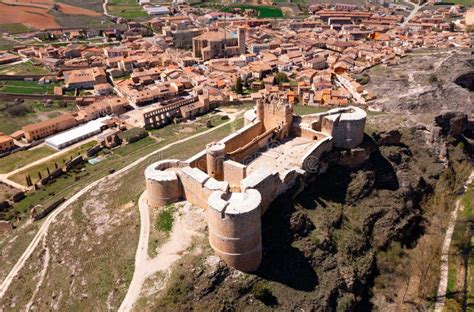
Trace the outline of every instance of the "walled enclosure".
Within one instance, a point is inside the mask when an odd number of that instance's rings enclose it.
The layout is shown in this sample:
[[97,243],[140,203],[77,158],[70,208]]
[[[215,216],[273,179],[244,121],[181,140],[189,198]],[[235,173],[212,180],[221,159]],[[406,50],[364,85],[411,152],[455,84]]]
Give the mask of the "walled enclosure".
[[353,149],[363,141],[366,113],[362,109],[354,107],[334,109],[327,112],[300,117],[293,114],[293,105],[273,96],[257,102],[255,109],[245,112],[245,127],[219,141],[208,144],[205,150],[185,161],[173,160],[165,160],[150,165],[145,172],[148,205],[154,209],[183,199],[208,211],[209,241],[216,254],[229,265],[239,270],[248,272],[258,270],[262,256],[261,217],[276,197],[284,193],[298,182],[321,170],[319,161],[323,154],[336,147],[344,149]]

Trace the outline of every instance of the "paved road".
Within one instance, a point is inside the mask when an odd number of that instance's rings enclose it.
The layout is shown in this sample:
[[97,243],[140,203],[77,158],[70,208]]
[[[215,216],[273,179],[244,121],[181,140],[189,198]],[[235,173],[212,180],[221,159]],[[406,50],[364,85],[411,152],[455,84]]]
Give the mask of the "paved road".
[[[446,296],[448,280],[449,258],[449,251],[453,233],[456,223],[458,212],[461,206],[461,199],[457,199],[455,209],[453,210],[445,236],[442,247],[441,257],[440,280],[437,295],[435,307],[435,312],[440,312],[444,311],[444,307]],[[468,179],[464,185],[464,191],[466,191],[469,186],[473,181],[474,177],[474,171],[472,171]]]
[[230,120],[214,128],[209,129],[201,133],[196,134],[189,137],[169,144],[137,160],[112,174],[99,179],[93,182],[71,197],[56,209],[47,217],[35,236],[12,269],[1,284],[0,287],[0,300],[4,296],[10,285],[31,255],[48,231],[50,225],[54,222],[55,218],[72,204],[80,197],[103,181],[113,178],[123,173],[136,166],[150,157],[178,144],[186,142],[207,134],[228,124],[234,121],[241,112],[230,115]]
[[408,17],[404,19],[404,21],[401,25],[401,27],[405,27],[410,20],[417,14],[420,9],[428,4],[428,2],[424,3],[425,4],[420,5],[417,3],[412,3],[410,2],[414,7],[412,11],[410,13]]

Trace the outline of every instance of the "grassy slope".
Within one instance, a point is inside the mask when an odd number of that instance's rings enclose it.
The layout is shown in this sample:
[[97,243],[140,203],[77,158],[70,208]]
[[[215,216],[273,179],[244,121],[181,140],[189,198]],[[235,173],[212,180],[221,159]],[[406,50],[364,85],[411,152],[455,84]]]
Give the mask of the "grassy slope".
[[7,173],[18,168],[20,168],[30,163],[54,153],[54,150],[46,146],[37,148],[18,152],[2,158],[0,158],[0,173]]
[[[143,171],[149,163],[166,158],[179,158],[184,159],[203,149],[208,142],[222,138],[243,125],[243,118],[237,121],[215,130],[212,134],[199,137],[190,142],[181,143],[166,150],[135,167],[120,177],[106,182],[84,195],[68,212],[64,212],[57,223],[50,229],[47,246],[52,254],[52,260],[46,276],[47,287],[41,287],[36,297],[43,300],[37,301],[39,310],[49,310],[53,301],[60,309],[70,311],[91,310],[104,311],[109,304],[112,309],[116,309],[125,295],[127,287],[133,273],[133,263],[139,228],[136,200],[144,188]],[[44,258],[39,251],[43,249],[39,248],[28,261],[27,265],[20,273],[19,278],[12,284],[3,301],[4,306],[8,306],[14,301],[18,307],[24,306],[31,296],[36,284],[32,279],[36,281]],[[140,154],[144,154],[175,140],[171,137],[158,144],[152,144],[148,150],[142,150]],[[98,206],[105,219],[103,224],[98,224],[97,213],[94,206]],[[121,165],[128,163],[139,156],[130,154]]]

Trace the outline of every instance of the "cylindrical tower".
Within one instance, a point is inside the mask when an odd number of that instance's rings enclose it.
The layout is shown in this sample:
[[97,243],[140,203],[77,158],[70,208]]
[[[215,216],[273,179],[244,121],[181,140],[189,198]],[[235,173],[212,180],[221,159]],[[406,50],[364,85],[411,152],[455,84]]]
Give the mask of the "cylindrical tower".
[[174,170],[172,168],[179,167],[179,161],[175,160],[166,160],[149,165],[145,171],[147,198],[147,204],[153,208],[158,208],[177,201],[183,197],[182,186]]
[[225,144],[218,142],[208,143],[206,150],[207,170],[208,175],[220,181],[223,179],[223,163],[225,159]]
[[264,101],[262,99],[258,99],[256,105],[256,111],[257,119],[261,121],[265,120],[264,119]]
[[257,270],[261,262],[262,254],[261,215],[261,194],[256,190],[250,189],[242,193],[225,193],[221,191],[212,192],[208,200],[209,204],[208,215],[209,237],[210,245],[223,261],[230,266],[245,272],[251,272]]

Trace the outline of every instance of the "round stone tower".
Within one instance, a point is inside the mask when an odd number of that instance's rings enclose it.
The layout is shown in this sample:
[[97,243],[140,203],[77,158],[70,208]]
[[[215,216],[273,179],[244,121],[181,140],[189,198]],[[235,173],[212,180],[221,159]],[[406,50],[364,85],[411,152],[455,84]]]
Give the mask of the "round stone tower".
[[259,99],[256,104],[256,111],[257,119],[261,121],[265,120],[264,119],[264,104],[263,100]]
[[257,270],[261,262],[262,256],[261,213],[261,195],[257,190],[249,189],[242,193],[225,193],[221,191],[212,192],[208,200],[209,204],[208,214],[209,236],[210,245],[223,261],[230,266],[241,271],[250,272]]
[[183,193],[181,184],[176,173],[173,169],[179,167],[179,160],[165,160],[151,164],[145,171],[147,198],[147,204],[153,208],[158,208],[177,201],[183,197]]
[[217,180],[222,181],[223,179],[223,163],[225,159],[225,144],[218,142],[212,142],[207,145],[206,150],[207,172],[209,175]]

